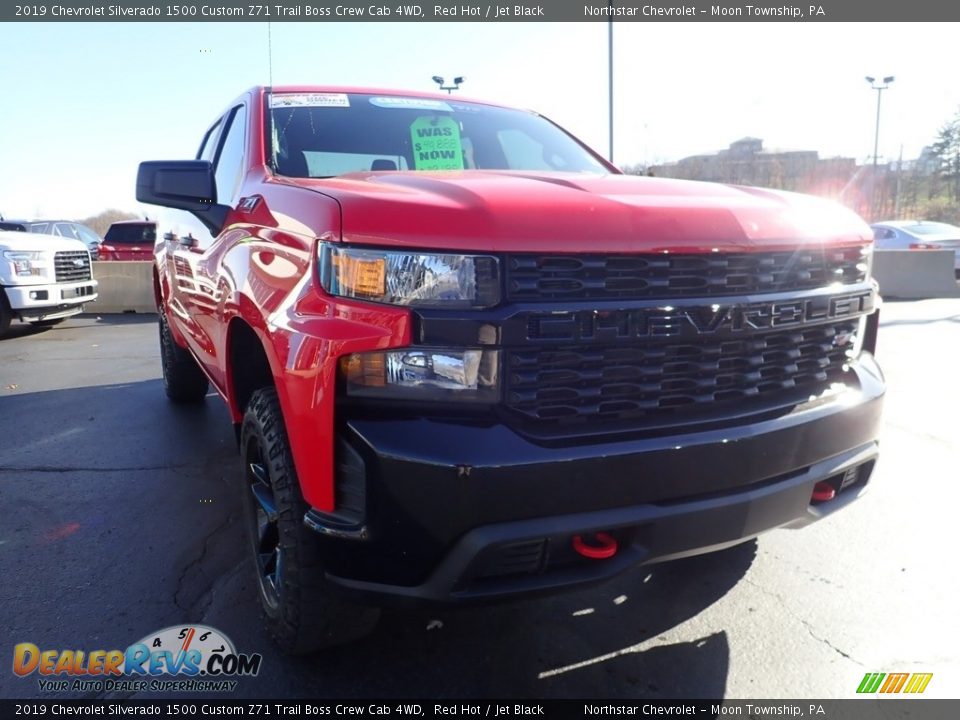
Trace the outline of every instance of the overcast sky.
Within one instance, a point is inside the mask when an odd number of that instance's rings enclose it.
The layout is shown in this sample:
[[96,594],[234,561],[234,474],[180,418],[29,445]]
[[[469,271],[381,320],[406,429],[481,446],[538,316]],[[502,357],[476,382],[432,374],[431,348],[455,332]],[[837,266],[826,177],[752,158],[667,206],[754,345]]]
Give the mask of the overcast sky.
[[[822,157],[847,156],[863,160],[872,154],[877,92],[871,91],[863,76],[897,76],[890,90],[883,92],[880,157],[915,157],[960,106],[960,74],[956,57],[958,24],[668,23],[623,22],[614,26],[615,163],[655,163],[722,149],[743,135],[762,138],[768,148],[819,150]],[[250,23],[145,23],[7,24],[1,24],[0,212],[7,217],[85,217],[110,207],[151,212],[134,201],[134,180],[138,161],[193,157],[204,129],[233,98],[249,86],[271,81],[267,25]],[[461,95],[538,109],[603,153],[607,152],[607,23],[523,23],[276,23],[270,27],[273,83],[308,83],[430,90],[432,75],[466,76]]]

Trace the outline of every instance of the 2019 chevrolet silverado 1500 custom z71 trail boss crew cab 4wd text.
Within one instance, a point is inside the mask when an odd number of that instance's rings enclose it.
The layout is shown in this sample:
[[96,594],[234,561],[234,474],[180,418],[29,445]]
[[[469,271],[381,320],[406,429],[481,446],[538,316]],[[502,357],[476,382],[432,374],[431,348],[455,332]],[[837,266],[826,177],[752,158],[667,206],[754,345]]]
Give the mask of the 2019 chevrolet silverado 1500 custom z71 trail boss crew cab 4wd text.
[[158,229],[156,290],[166,393],[175,401],[202,401],[210,382],[226,400],[239,436],[247,519],[262,604],[277,641],[290,652],[345,640],[368,626],[375,612],[362,607],[398,601],[454,603],[556,590],[606,578],[634,565],[727,547],[773,528],[806,524],[848,504],[868,484],[875,461],[884,382],[872,354],[877,330],[876,291],[870,276],[872,232],[855,214],[822,199],[758,189],[625,176],[567,133],[535,113],[436,95],[291,86],[252,89],[211,125],[194,160],[142,163],[137,180],[138,200],[190,212],[200,222]]

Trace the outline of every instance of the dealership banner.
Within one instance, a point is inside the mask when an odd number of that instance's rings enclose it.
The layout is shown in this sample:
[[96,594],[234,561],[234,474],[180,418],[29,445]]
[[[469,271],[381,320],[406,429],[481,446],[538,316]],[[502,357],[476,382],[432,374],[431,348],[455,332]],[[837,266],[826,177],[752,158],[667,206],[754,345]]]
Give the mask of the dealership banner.
[[253,3],[230,0],[168,3],[139,0],[42,0],[29,3],[0,6],[0,21],[36,22],[128,22],[132,21],[193,22],[243,21],[264,22],[339,22],[343,21],[434,22],[462,21],[495,22],[553,21],[558,22],[598,21],[607,22],[853,22],[874,21],[897,22],[928,21],[944,22],[960,19],[960,3],[937,0],[810,0],[785,2],[724,0],[678,0],[662,2],[633,2],[629,0],[556,0],[522,1],[434,0],[424,2],[353,0],[257,0]]

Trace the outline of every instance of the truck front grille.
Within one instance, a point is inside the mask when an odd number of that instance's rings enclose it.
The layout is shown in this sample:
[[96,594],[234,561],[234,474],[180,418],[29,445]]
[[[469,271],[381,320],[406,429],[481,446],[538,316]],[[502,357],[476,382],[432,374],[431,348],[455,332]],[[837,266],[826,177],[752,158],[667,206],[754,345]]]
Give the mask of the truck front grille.
[[844,382],[858,321],[847,320],[830,324],[757,333],[741,338],[702,338],[696,341],[650,340],[637,344],[596,347],[571,346],[512,349],[506,350],[506,406],[524,420],[541,426],[628,421],[632,427],[667,426],[701,417],[737,415],[751,400],[768,407],[794,404],[826,390],[833,382]]
[[91,280],[91,266],[89,253],[85,251],[57,251],[55,255],[56,282],[71,282]]
[[674,298],[781,292],[814,289],[836,284],[856,284],[866,279],[867,262],[861,247],[844,248],[808,248],[792,251],[735,253],[604,255],[552,255],[512,254],[505,259],[507,300],[528,302],[559,300]]

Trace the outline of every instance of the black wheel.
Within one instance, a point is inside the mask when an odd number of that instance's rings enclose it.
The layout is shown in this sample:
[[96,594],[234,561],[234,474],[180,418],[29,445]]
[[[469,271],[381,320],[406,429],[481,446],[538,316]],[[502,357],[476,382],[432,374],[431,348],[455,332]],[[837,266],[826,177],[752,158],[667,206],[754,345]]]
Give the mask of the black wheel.
[[12,314],[4,291],[0,288],[0,336],[3,336],[9,328],[12,318]]
[[32,321],[31,325],[38,327],[51,327],[59,324],[64,322],[65,318],[60,318],[56,319]]
[[322,560],[318,539],[303,523],[304,514],[308,508],[301,494],[275,389],[265,388],[254,392],[245,412],[241,430],[241,454],[244,464],[243,504],[250,546],[261,604],[269,630],[279,647],[288,654],[301,654],[344,643],[360,638],[372,630],[379,616],[379,610],[352,605],[332,596],[325,584]]
[[167,396],[175,403],[201,403],[207,393],[209,385],[206,377],[186,350],[177,345],[172,336],[165,317],[161,311],[159,322],[159,338],[163,376]]

